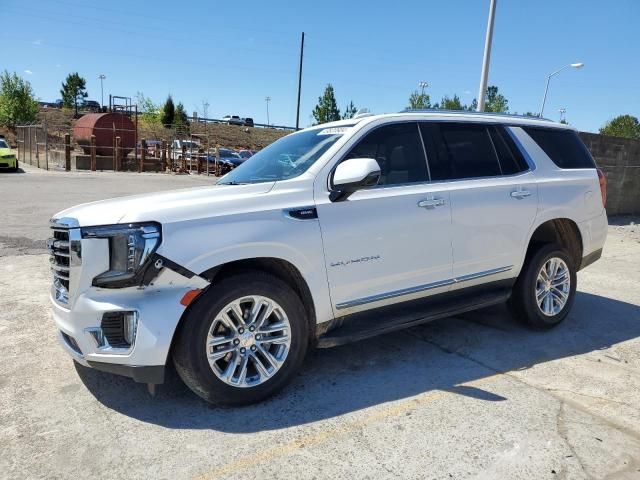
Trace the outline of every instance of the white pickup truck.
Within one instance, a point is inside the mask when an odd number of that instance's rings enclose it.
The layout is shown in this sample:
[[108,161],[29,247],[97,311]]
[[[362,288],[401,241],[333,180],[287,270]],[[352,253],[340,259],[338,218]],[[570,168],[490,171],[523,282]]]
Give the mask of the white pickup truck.
[[174,160],[181,160],[183,157],[183,146],[186,154],[185,158],[190,158],[192,151],[195,158],[197,154],[202,147],[201,143],[191,140],[179,140],[177,139],[172,141],[171,148],[171,158]]
[[208,402],[242,404],[260,401],[290,382],[310,348],[339,345],[508,300],[515,317],[535,328],[551,328],[568,316],[575,298],[577,271],[600,258],[606,234],[605,181],[574,129],[542,119],[471,113],[408,112],[357,118],[309,128],[286,136],[247,160],[212,186],[108,200],[77,206],[58,213],[51,221],[53,237],[49,242],[54,281],[51,292],[54,317],[63,347],[80,364],[152,384],[162,383],[166,364],[172,361],[185,384]]

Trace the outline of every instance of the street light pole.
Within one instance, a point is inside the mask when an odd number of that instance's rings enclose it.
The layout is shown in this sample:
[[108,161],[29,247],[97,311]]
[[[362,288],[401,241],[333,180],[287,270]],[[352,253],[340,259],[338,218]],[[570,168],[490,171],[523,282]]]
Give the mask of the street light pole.
[[419,88],[421,88],[421,95],[424,96],[424,91],[428,86],[428,82],[422,81],[421,80],[418,84]]
[[545,89],[541,107],[539,117],[542,117],[546,101],[548,91],[549,87],[550,79],[562,71],[570,67],[572,68],[579,69],[583,67],[585,63],[573,63],[564,66],[548,75]]
[[265,97],[267,113],[267,126],[270,126],[269,111],[269,102],[271,101],[271,97],[270,96],[266,96],[268,97]]
[[100,74],[99,77],[101,85],[101,107],[104,107],[104,101],[103,103],[104,98],[103,93],[103,80],[107,78],[106,77],[104,74]]
[[490,0],[490,5],[488,21],[486,34],[483,60],[480,84],[478,96],[478,100],[477,111],[480,112],[484,111],[485,105],[485,99],[486,95],[491,52],[494,23],[495,14],[496,0]]

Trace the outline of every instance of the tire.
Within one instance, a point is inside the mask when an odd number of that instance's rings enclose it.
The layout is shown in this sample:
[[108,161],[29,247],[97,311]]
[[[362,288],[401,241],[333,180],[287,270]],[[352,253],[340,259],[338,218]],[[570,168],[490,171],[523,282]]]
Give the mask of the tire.
[[[547,244],[542,246],[527,257],[525,264],[513,288],[512,296],[509,301],[509,306],[515,318],[536,329],[548,329],[556,326],[564,320],[570,311],[574,302],[577,282],[576,269],[572,259],[566,250],[556,244]],[[543,266],[551,267],[552,272],[554,265],[558,266],[554,281],[546,282],[539,279],[539,275],[543,275],[542,270]],[[542,300],[540,305],[538,301],[538,294]],[[565,285],[567,277],[569,285]],[[561,273],[566,270],[566,274]]]
[[[303,362],[309,343],[309,325],[304,306],[296,293],[288,284],[276,277],[262,272],[248,272],[234,275],[223,279],[197,299],[188,311],[177,332],[173,347],[173,359],[177,372],[187,386],[207,402],[223,405],[244,405],[258,402],[276,393],[292,380]],[[258,310],[257,321],[240,322],[234,312],[234,306],[240,308],[245,316],[258,305],[262,305]],[[260,321],[266,314],[265,306],[270,302],[274,312]],[[265,330],[288,324],[288,327],[270,333]],[[215,342],[220,344],[212,346],[207,342]],[[267,342],[272,337],[276,343]],[[226,374],[231,370],[231,378]]]

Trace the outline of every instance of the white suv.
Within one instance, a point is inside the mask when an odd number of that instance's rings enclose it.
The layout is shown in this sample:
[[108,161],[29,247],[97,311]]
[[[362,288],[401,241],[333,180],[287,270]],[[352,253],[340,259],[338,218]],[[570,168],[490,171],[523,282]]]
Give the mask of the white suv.
[[608,227],[604,206],[605,184],[587,149],[572,128],[544,120],[474,113],[408,112],[364,117],[313,127],[288,135],[253,156],[213,186],[115,199],[82,205],[61,212],[52,219],[53,238],[49,241],[54,279],[52,294],[54,316],[64,348],[81,364],[150,384],[163,383],[166,362],[172,361],[185,384],[207,401],[228,404],[252,403],[271,395],[292,379],[309,348],[339,345],[508,300],[516,318],[540,329],[555,326],[567,316],[575,299],[576,272],[600,257]]

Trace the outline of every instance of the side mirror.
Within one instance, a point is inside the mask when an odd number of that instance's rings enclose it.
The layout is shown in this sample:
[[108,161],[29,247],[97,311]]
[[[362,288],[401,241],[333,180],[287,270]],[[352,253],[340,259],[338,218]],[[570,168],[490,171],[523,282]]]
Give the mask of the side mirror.
[[352,158],[344,161],[338,165],[334,173],[332,181],[332,191],[330,195],[330,200],[334,202],[339,201],[346,200],[350,195],[358,190],[377,185],[381,173],[380,168],[376,160],[369,158]]

